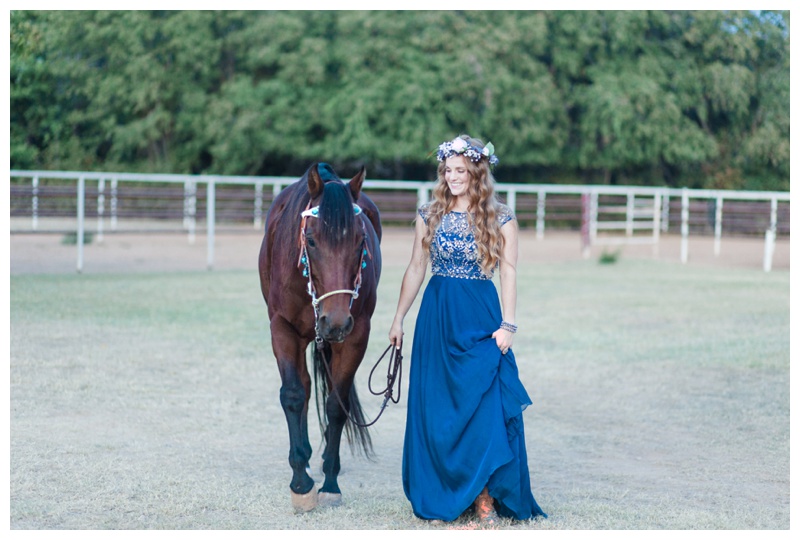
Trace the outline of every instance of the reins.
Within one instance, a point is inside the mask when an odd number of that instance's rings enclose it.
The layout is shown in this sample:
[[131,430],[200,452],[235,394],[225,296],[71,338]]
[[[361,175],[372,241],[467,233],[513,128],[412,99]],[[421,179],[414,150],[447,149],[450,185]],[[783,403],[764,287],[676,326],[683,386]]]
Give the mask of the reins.
[[[306,221],[308,217],[318,217],[320,207],[311,207],[310,200],[305,210],[301,213],[300,234],[300,257],[298,263],[298,268],[303,266],[303,276],[308,279],[307,291],[310,296],[315,318],[315,339],[316,353],[321,355],[324,366],[334,394],[339,404],[353,425],[364,428],[374,425],[382,415],[390,401],[396,404],[400,401],[402,374],[402,349],[390,344],[380,357],[370,372],[368,383],[368,387],[371,394],[377,396],[384,395],[384,401],[376,418],[367,424],[363,424],[354,419],[342,399],[334,384],[328,357],[324,354],[323,347],[324,339],[320,336],[319,321],[319,304],[325,299],[337,294],[351,294],[350,307],[352,308],[353,301],[358,298],[362,279],[362,271],[367,265],[365,257],[373,258],[367,246],[365,224],[361,222],[364,238],[362,245],[361,257],[354,284],[353,290],[342,289],[331,291],[317,297],[315,288],[313,284],[311,262],[308,256],[306,240]],[[387,384],[384,389],[376,392],[372,387],[372,378],[375,371],[391,349],[387,369]],[[361,214],[362,210],[357,204],[353,204],[355,215]],[[397,397],[393,396],[395,384],[398,384]]]
[[[362,424],[354,419],[343,402],[336,387],[331,383],[332,388],[337,400],[343,411],[345,411],[350,422],[356,426],[364,428],[372,426],[379,420],[386,408],[390,399],[394,404],[398,404],[401,396],[402,380],[402,350],[390,343],[371,370],[368,380],[368,387],[371,394],[377,396],[383,395],[384,399],[378,414],[375,419],[366,424]],[[375,371],[390,350],[392,350],[387,367],[387,384],[385,388],[377,392],[372,389],[372,378]],[[325,366],[326,372],[330,381],[333,381],[332,375],[327,357],[320,350],[319,353],[323,355],[322,362]],[[397,386],[397,398],[393,396],[395,383]]]

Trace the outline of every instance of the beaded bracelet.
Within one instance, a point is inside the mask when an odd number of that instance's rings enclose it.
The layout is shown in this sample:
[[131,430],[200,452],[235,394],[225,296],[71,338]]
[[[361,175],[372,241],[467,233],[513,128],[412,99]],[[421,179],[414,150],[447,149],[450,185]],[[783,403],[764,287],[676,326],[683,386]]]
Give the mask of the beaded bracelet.
[[517,325],[512,324],[505,321],[502,321],[500,327],[500,328],[508,331],[512,333],[516,333],[518,329]]

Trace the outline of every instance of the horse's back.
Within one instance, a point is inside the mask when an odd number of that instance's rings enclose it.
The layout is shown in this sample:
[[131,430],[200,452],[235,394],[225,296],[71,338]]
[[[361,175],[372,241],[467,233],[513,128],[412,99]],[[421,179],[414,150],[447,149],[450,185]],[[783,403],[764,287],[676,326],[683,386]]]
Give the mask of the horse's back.
[[361,207],[363,212],[367,216],[375,231],[378,241],[380,242],[382,235],[382,229],[379,210],[373,201],[365,194],[361,192],[356,203]]

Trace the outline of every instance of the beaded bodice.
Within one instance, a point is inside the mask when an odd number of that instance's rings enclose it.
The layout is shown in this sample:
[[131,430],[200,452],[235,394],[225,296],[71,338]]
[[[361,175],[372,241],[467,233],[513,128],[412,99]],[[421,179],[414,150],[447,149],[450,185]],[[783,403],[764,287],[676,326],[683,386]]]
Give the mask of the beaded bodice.
[[[430,248],[431,271],[433,275],[471,279],[479,279],[488,280],[492,279],[494,268],[489,275],[483,273],[480,264],[479,255],[473,232],[472,225],[468,222],[468,213],[456,212],[451,212],[444,215],[435,232]],[[509,207],[501,204],[497,216],[501,226],[515,218]],[[426,223],[430,206],[427,204],[420,207],[418,211],[420,215]]]

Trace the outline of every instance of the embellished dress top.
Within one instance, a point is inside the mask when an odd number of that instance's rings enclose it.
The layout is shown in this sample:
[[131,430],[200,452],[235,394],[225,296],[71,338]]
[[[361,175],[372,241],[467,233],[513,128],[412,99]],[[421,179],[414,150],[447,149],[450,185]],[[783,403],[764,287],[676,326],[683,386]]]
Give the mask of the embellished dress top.
[[[470,220],[466,213],[450,212],[444,216],[431,243],[430,256],[432,275],[425,289],[416,322],[410,361],[408,404],[403,456],[403,487],[416,516],[425,519],[455,520],[470,507],[483,488],[487,486],[500,516],[524,519],[546,516],[533,497],[528,466],[522,412],[532,402],[520,380],[513,350],[503,355],[492,336],[502,322],[502,311],[492,275],[483,274]],[[515,218],[509,207],[501,206],[498,216],[501,226]],[[419,215],[427,222],[429,205],[419,208]]]
[[[491,280],[493,276],[484,274],[480,266],[479,255],[472,228],[467,213],[457,212],[451,212],[443,216],[430,248],[431,271],[433,275],[473,279]],[[509,207],[502,205],[497,217],[501,226],[512,220],[514,216]],[[427,223],[428,204],[420,208],[419,213]]]

